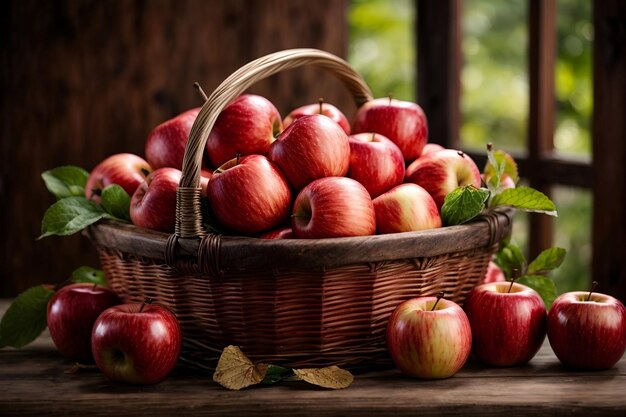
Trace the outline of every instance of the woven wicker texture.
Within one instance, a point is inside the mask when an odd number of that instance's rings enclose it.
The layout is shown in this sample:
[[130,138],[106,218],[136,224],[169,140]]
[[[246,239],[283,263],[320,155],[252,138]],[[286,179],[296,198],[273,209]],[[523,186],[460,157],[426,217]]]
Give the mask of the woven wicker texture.
[[202,227],[199,181],[200,166],[207,136],[221,109],[255,82],[278,72],[304,65],[314,65],[327,69],[342,80],[359,105],[371,99],[371,93],[361,78],[345,61],[322,51],[299,49],[271,54],[242,67],[223,82],[209,97],[194,123],[187,146],[177,201],[177,227],[174,236],[106,220],[90,227],[86,233],[99,250],[103,269],[112,289],[126,302],[139,302],[149,297],[173,310],[180,321],[183,333],[182,361],[201,369],[213,369],[223,348],[230,344],[237,345],[254,360],[295,367],[314,367],[330,365],[370,369],[391,364],[385,345],[385,328],[388,317],[397,305],[408,298],[445,291],[447,298],[462,303],[468,291],[482,281],[489,261],[499,241],[511,232],[511,212],[493,212],[469,224],[418,232],[334,239],[292,240],[271,240],[206,234]]

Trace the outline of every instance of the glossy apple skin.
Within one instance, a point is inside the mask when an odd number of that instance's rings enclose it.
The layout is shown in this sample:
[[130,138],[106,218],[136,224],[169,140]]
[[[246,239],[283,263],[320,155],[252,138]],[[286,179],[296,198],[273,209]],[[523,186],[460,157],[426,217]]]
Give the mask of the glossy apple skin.
[[375,198],[403,182],[405,170],[404,161],[401,151],[394,143],[382,135],[371,133],[362,133],[348,137],[350,148],[350,165],[347,176],[354,179],[364,185],[371,197]]
[[405,175],[405,182],[415,183],[421,186],[429,192],[433,197],[439,208],[443,205],[446,195],[455,189],[460,186],[472,185],[478,188],[481,186],[481,179],[480,172],[473,160],[468,155],[455,150],[448,149],[427,154],[415,160],[407,167]]
[[233,159],[215,171],[207,187],[208,199],[213,212],[218,221],[231,231],[241,234],[252,235],[272,229],[288,221],[292,199],[292,194],[286,179],[279,169],[263,155],[250,155],[240,159],[239,164]]
[[173,232],[175,228],[176,214],[176,191],[180,182],[182,173],[178,169],[165,167],[158,169],[151,173],[131,197],[130,214],[132,223],[137,226],[169,233]]
[[394,362],[403,373],[414,377],[426,379],[438,379],[451,377],[461,369],[466,362],[471,351],[472,335],[468,319],[462,308],[453,301],[442,299],[438,302],[435,310],[431,311],[436,301],[436,297],[418,297],[404,302],[395,309],[389,319],[386,331],[387,347]]
[[46,319],[51,337],[58,351],[66,358],[83,363],[93,362],[91,346],[91,334],[94,323],[99,315],[108,308],[121,303],[121,301],[114,292],[104,287],[88,283],[75,283],[63,287],[57,291],[48,302]]
[[283,120],[283,126],[285,129],[295,120],[303,116],[317,114],[321,114],[326,116],[337,123],[344,131],[348,136],[351,133],[350,124],[344,113],[340,111],[337,107],[324,101],[323,103],[308,104],[297,108],[291,111]]
[[313,181],[300,191],[295,200],[292,217],[292,228],[294,235],[298,238],[325,238],[373,235],[376,230],[374,206],[367,190],[357,181],[344,177],[327,177]]
[[316,114],[298,118],[284,131],[270,147],[269,158],[280,168],[295,191],[301,190],[304,186],[319,178],[335,176],[345,176],[348,172],[350,160],[350,149],[348,137],[341,127],[326,116]]
[[483,283],[499,282],[503,282],[507,280],[501,268],[494,262],[490,261],[488,265],[487,271]]
[[621,358],[626,350],[626,309],[620,301],[611,296],[599,293],[592,293],[589,301],[585,301],[589,292],[575,291],[560,295],[553,303],[548,314],[547,331],[549,342],[555,354],[563,364],[569,367],[586,370],[602,370],[612,368]]
[[546,333],[546,311],[543,301],[537,292],[521,284],[514,283],[511,292],[507,292],[510,286],[510,282],[496,282],[482,284],[475,287],[468,293],[464,306],[472,329],[473,339],[472,351],[477,358],[483,362],[493,366],[505,367],[525,364],[533,358],[543,343]]
[[149,164],[142,158],[136,155],[128,153],[121,153],[110,156],[98,164],[91,172],[86,183],[85,188],[86,198],[100,202],[100,194],[104,188],[112,184],[118,184],[131,196],[152,170]]
[[283,227],[281,228],[275,229],[265,233],[259,236],[260,239],[291,239],[296,238],[294,234],[291,227]]
[[149,134],[146,140],[145,149],[146,160],[153,169],[165,167],[171,167],[182,171],[182,163],[186,145],[191,128],[201,108],[193,108],[178,115],[156,126]]
[[145,305],[141,311],[142,304],[124,304],[106,309],[97,319],[93,327],[91,339],[92,349],[96,364],[102,373],[111,380],[135,384],[155,384],[161,381],[170,373],[177,363],[181,348],[182,341],[180,328],[176,317],[164,307],[156,305]]
[[374,207],[376,215],[377,234],[383,234],[426,230],[441,227],[442,221],[436,204],[428,192],[418,185],[409,183],[398,185],[385,193],[377,197],[373,201]]
[[421,155],[428,138],[428,129],[426,116],[419,105],[411,102],[385,98],[378,98],[367,102],[358,109],[353,119],[352,134],[375,132],[387,137],[399,147],[406,161],[414,160]]
[[438,144],[434,143],[427,143],[424,147],[420,156],[420,157],[426,154],[446,149],[444,147]]
[[271,144],[275,141],[275,137],[283,130],[281,116],[275,106],[268,100],[262,96],[251,94],[243,94],[236,98],[221,111],[208,137],[206,148],[209,159],[214,167],[218,167],[239,155],[244,156],[254,154],[267,155]]

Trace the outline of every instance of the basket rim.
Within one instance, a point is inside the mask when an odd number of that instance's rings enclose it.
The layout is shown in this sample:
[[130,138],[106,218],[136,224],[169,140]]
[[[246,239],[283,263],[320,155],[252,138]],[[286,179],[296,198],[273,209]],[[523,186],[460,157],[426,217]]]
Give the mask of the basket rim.
[[[356,237],[313,239],[263,239],[252,237],[217,235],[208,235],[218,242],[216,258],[221,268],[247,269],[251,268],[298,267],[314,268],[335,267],[360,263],[370,263],[437,256],[492,246],[511,234],[513,209],[507,208],[490,211],[465,224],[421,231]],[[111,220],[103,220],[87,228],[84,233],[96,246],[115,250],[141,258],[147,258],[165,262],[172,235]],[[177,238],[174,259],[201,260],[203,242],[207,239],[193,238]]]

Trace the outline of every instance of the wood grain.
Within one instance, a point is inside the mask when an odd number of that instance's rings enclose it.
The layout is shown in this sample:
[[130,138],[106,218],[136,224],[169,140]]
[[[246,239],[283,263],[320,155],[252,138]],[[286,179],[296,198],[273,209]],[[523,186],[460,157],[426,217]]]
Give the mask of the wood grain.
[[[0,7],[0,130],[0,228],[3,233],[0,255],[0,295],[11,296],[37,283],[63,281],[75,267],[85,264],[98,265],[96,253],[84,237],[49,238],[36,242],[43,213],[54,200],[45,189],[40,177],[42,171],[65,164],[74,164],[90,169],[107,156],[119,152],[143,153],[143,142],[153,126],[201,102],[192,86],[198,80],[208,93],[233,71],[255,58],[279,50],[298,47],[318,48],[345,57],[347,45],[346,0],[305,2],[284,0],[255,1],[247,0],[220,1],[178,0],[88,2],[76,0],[48,2],[25,0],[2,3]],[[255,86],[252,91],[270,98],[283,114],[295,107],[324,97],[350,114],[355,110],[349,95],[334,78],[312,68],[275,76]]]
[[[227,390],[213,382],[210,374],[192,372],[180,367],[162,383],[155,386],[139,387],[110,382],[96,370],[84,370],[74,374],[65,373],[73,365],[55,351],[45,332],[36,342],[20,351],[5,349],[0,351],[0,409],[3,415],[24,416],[43,413],[50,416],[165,416],[183,413],[187,416],[306,416],[354,416],[358,415],[377,416],[465,416],[469,415],[494,416],[623,416],[626,412],[626,397],[622,394],[626,381],[626,357],[614,369],[598,372],[580,372],[562,367],[546,342],[533,360],[527,365],[511,368],[493,368],[471,361],[452,378],[434,381],[415,380],[404,376],[396,369],[356,374],[354,384],[345,390],[334,391],[318,388],[299,382],[281,383],[275,386],[258,386],[236,392]],[[7,300],[0,300],[0,312],[7,308]]]

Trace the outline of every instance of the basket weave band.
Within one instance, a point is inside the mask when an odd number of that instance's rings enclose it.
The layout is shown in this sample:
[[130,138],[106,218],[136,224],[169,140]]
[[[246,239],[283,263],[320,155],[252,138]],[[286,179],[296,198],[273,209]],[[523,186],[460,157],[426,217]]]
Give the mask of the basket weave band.
[[222,270],[220,266],[220,258],[221,236],[216,234],[208,234],[201,240],[198,250],[198,265],[203,274],[207,276],[218,277],[222,276]]

